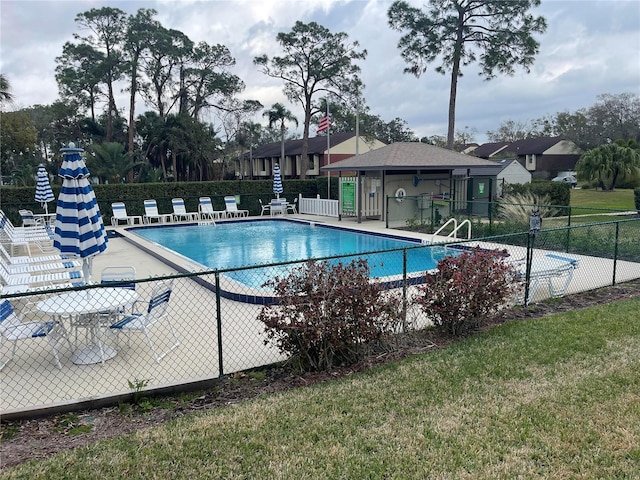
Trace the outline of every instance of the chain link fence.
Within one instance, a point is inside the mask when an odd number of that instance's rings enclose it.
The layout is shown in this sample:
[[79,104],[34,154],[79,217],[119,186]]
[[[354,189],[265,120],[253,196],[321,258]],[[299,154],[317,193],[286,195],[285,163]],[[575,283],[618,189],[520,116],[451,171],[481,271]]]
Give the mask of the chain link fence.
[[[14,356],[1,371],[2,415],[9,418],[43,410],[80,408],[128,400],[132,393],[147,390],[179,391],[206,385],[221,376],[286,360],[276,348],[266,343],[265,327],[257,319],[263,304],[274,301],[268,282],[284,275],[293,268],[298,268],[305,262],[290,262],[244,268],[217,270],[193,269],[182,273],[106,284],[94,284],[73,288],[48,288],[20,294],[2,295],[2,363],[8,360],[17,344]],[[416,243],[413,247],[367,253],[371,273],[405,301],[406,317],[402,323],[403,329],[421,329],[430,325],[429,318],[419,309],[412,306],[411,300],[421,276],[443,256],[474,247],[507,250],[508,260],[520,271],[524,284],[518,302],[527,303],[640,278],[640,218],[621,221],[540,230],[536,235],[525,232],[448,243],[447,247]],[[14,342],[25,325],[36,326],[25,339]],[[327,261],[349,263],[355,256],[328,257]]]
[[[468,220],[473,224],[473,236],[479,238],[528,230],[528,220],[531,210],[541,210],[545,228],[559,228],[585,223],[600,223],[622,218],[628,218],[640,212],[622,211],[611,209],[557,205],[519,204],[512,204],[501,201],[470,200],[468,201],[452,200],[444,196],[418,195],[420,196],[386,197],[386,228],[406,228],[427,233],[437,232],[449,219],[454,218],[459,221]],[[451,228],[444,227],[445,234],[451,232]]]

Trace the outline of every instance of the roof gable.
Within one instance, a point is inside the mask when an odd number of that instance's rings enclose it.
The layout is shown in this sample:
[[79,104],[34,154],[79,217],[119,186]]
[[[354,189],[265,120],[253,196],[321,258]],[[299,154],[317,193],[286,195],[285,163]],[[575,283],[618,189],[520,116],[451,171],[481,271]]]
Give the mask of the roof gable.
[[479,167],[492,168],[497,167],[494,162],[463,154],[450,150],[419,142],[398,142],[387,146],[348,158],[321,168],[324,171],[355,170],[430,170]]

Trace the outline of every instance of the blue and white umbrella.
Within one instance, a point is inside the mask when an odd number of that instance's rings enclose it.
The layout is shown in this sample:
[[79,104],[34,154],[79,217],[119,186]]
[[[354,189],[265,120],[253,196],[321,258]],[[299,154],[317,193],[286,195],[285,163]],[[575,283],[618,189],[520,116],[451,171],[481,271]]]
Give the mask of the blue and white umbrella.
[[37,171],[37,181],[35,197],[35,202],[40,202],[47,215],[48,213],[48,202],[55,200],[49,180],[48,172],[41,163]]
[[86,281],[90,281],[93,256],[103,252],[107,246],[107,236],[100,210],[94,192],[89,181],[89,172],[80,154],[83,150],[70,143],[68,148],[61,148],[64,158],[58,175],[64,179],[57,203],[54,239],[54,245],[62,254],[83,259],[83,269]]
[[274,166],[273,173],[273,191],[276,195],[277,199],[279,196],[283,191],[282,181],[281,177],[279,164],[275,164]]

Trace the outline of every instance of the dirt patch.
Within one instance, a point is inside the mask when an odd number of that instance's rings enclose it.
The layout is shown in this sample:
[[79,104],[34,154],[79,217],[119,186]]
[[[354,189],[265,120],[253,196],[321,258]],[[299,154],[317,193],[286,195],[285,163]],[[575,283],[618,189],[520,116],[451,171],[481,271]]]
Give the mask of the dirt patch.
[[[122,435],[162,424],[168,421],[188,414],[227,406],[275,392],[343,377],[352,373],[428,350],[441,347],[455,340],[432,331],[412,333],[401,337],[394,349],[373,355],[356,365],[349,368],[337,369],[331,372],[298,374],[282,366],[265,368],[249,372],[242,372],[220,379],[215,388],[193,394],[172,396],[140,401],[134,406],[126,405],[36,419],[3,423],[0,447],[0,469],[15,465],[25,461],[46,458],[60,451],[88,445],[99,440]],[[640,297],[640,280],[539,303],[526,308],[520,307],[503,311],[498,315],[483,322],[482,329],[486,329],[509,320],[522,320],[542,317],[549,314],[579,309],[610,302]]]

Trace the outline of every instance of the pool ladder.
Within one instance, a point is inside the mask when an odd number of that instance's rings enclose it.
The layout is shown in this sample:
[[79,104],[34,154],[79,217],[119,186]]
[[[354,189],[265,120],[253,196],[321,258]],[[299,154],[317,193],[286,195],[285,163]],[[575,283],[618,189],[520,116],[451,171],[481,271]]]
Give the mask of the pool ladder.
[[432,243],[436,236],[440,234],[445,228],[451,224],[455,225],[453,229],[447,236],[447,238],[451,238],[458,239],[457,232],[467,225],[467,239],[471,239],[471,224],[470,220],[466,219],[458,224],[457,220],[455,218],[451,218],[443,225],[432,235],[431,242]]

